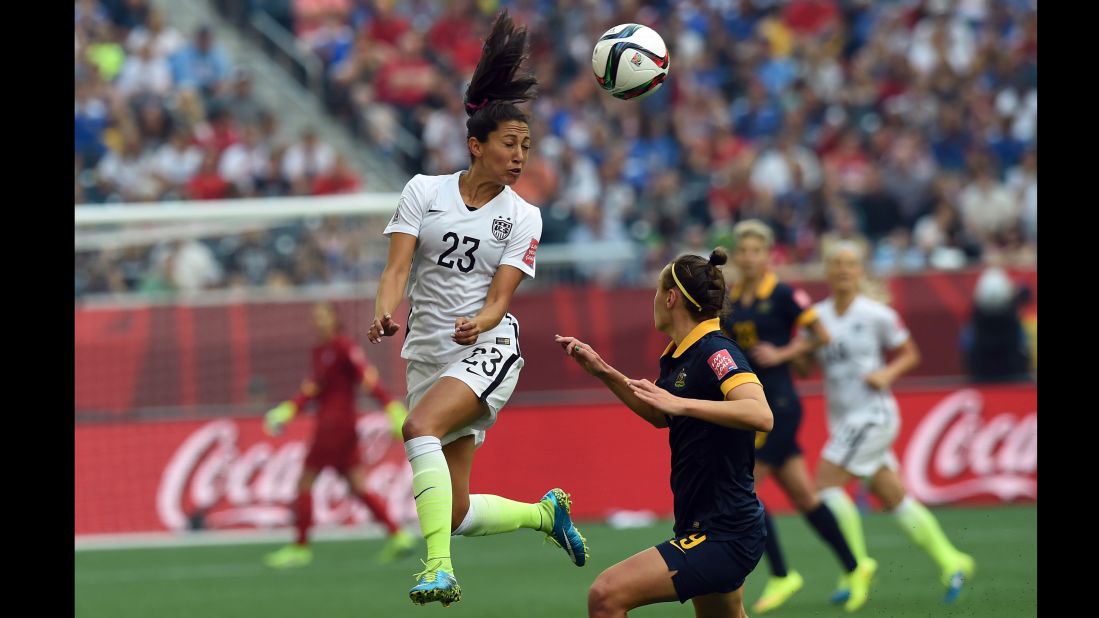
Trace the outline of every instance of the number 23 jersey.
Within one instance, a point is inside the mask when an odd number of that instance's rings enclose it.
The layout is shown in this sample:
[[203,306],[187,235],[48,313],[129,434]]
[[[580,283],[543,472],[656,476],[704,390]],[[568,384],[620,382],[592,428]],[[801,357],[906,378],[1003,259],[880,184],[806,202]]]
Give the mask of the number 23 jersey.
[[[396,231],[418,237],[407,288],[412,310],[408,318],[408,328],[401,355],[405,359],[436,363],[448,361],[467,348],[450,340],[457,317],[474,317],[483,307],[494,276],[501,265],[513,266],[532,279],[535,275],[535,258],[542,230],[540,210],[524,200],[508,186],[482,207],[470,212],[463,201],[457,184],[464,171],[442,176],[416,175],[405,185],[397,209],[383,233],[387,237]],[[517,330],[505,319],[494,329],[479,336],[478,342],[496,343],[496,338],[517,338]]]

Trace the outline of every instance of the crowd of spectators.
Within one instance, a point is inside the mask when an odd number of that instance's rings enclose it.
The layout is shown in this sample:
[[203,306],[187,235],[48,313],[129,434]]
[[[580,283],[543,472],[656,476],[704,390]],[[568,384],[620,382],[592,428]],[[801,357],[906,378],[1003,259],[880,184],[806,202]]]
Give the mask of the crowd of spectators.
[[[1029,0],[620,0],[449,0],[283,0],[281,19],[326,68],[326,104],[365,143],[402,163],[407,173],[446,174],[468,166],[462,96],[494,14],[503,6],[531,30],[531,67],[540,80],[540,97],[532,105],[533,155],[515,189],[544,212],[543,244],[618,244],[633,248],[647,268],[584,266],[579,278],[613,285],[634,282],[678,253],[727,244],[735,221],[756,216],[775,227],[778,264],[816,264],[829,243],[845,238],[864,245],[875,273],[957,268],[984,263],[1019,266],[1037,263],[1037,5]],[[269,142],[275,117],[248,102],[248,78],[235,73],[201,30],[190,42],[161,23],[152,9],[120,21],[106,5],[141,6],[140,0],[77,1],[77,202],[233,195],[307,194],[317,192],[318,174],[292,174],[314,160],[340,167],[338,155],[292,155]],[[621,102],[600,91],[590,70],[591,45],[608,27],[625,22],[645,23],[660,32],[671,50],[671,78],[643,101]],[[345,259],[327,259],[321,241],[355,253],[362,227],[327,222],[316,229],[263,233],[262,245],[296,246],[275,271],[275,284],[371,275],[372,269]],[[233,255],[245,241],[201,242],[222,271],[233,271]],[[161,160],[178,175],[143,172]],[[255,11],[280,4],[255,0]],[[304,135],[299,149],[315,148]]]
[[[1037,86],[1037,3],[1023,0],[667,0],[663,2],[517,0],[513,2],[353,0],[293,0],[292,25],[301,45],[319,55],[327,68],[330,106],[356,131],[386,153],[403,160],[409,173],[447,173],[467,166],[462,94],[493,16],[503,6],[531,30],[531,66],[541,81],[541,97],[533,104],[535,155],[515,189],[544,209],[546,243],[626,242],[645,250],[650,267],[662,264],[680,250],[726,243],[732,223],[759,216],[775,227],[780,262],[803,263],[819,260],[823,246],[839,235],[864,242],[879,273],[957,267],[982,261],[1022,265],[1036,262]],[[659,91],[641,102],[622,103],[600,91],[590,71],[591,45],[610,25],[641,22],[660,32],[671,50],[671,77]],[[412,152],[401,144],[400,134],[416,136],[421,148]]]
[[[87,204],[298,195],[321,195],[361,190],[362,182],[345,158],[317,138],[315,130],[307,129],[289,143],[278,138],[278,116],[252,96],[253,76],[234,67],[208,26],[201,26],[189,38],[165,22],[164,15],[145,0],[78,0],[75,4],[75,204]],[[238,285],[304,284],[316,278],[314,231],[291,225],[288,229],[199,241],[172,242],[114,250],[76,252],[75,294],[191,289]],[[355,231],[343,225],[348,240]]]

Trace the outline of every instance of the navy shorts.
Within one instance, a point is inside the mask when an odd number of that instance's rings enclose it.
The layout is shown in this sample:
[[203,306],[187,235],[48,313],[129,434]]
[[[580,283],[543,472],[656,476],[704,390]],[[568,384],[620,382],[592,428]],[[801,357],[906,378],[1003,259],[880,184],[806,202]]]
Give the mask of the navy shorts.
[[739,589],[760,560],[764,552],[766,531],[762,521],[752,531],[734,539],[717,541],[707,539],[705,533],[697,533],[665,542],[656,546],[670,571],[676,572],[672,579],[679,600],[682,604],[694,597],[717,593],[728,593]]
[[802,413],[800,405],[780,407],[772,406],[774,421],[774,427],[770,433],[757,432],[755,459],[776,468],[780,467],[790,458],[803,453],[797,442],[797,433],[800,426]]

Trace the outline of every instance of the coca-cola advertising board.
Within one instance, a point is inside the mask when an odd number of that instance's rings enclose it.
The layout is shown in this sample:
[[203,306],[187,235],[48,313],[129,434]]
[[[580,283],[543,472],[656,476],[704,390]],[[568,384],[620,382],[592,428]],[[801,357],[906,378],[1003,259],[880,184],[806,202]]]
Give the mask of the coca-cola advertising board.
[[[208,420],[77,425],[75,430],[76,534],[283,526],[292,522],[290,507],[311,430],[311,419],[299,419],[278,439],[264,435],[260,418],[224,418]],[[647,510],[670,516],[669,453],[665,431],[653,429],[620,405],[583,405],[564,407],[506,407],[478,453],[473,470],[472,491],[535,501],[549,488],[560,486],[573,495],[575,517],[598,520],[617,510]],[[916,498],[928,504],[986,504],[1037,499],[1037,398],[1034,384],[897,392],[903,426],[895,446],[907,487]],[[388,498],[393,516],[406,521],[416,520],[409,471],[400,443],[392,438],[384,415],[366,413],[358,422],[368,489]],[[370,521],[368,510],[348,495],[341,478],[326,470],[314,487],[315,522],[319,525],[361,525]],[[827,438],[822,397],[804,397],[805,412],[799,440],[812,470]],[[769,508],[782,513],[791,506],[772,483],[765,483],[759,493]]]

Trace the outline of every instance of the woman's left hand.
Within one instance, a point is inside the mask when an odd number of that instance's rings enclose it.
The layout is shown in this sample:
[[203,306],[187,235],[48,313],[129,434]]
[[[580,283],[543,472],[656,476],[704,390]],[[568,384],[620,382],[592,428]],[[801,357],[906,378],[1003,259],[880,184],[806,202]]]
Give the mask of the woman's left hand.
[[633,393],[640,399],[654,408],[672,416],[680,416],[685,410],[685,404],[683,399],[675,396],[646,379],[636,380],[627,379],[627,384]]
[[456,320],[454,334],[452,334],[452,340],[461,345],[470,345],[476,342],[479,335],[481,333],[479,325],[474,319],[461,317]]
[[590,345],[581,342],[573,337],[555,335],[555,340],[566,352],[569,356],[573,357],[576,361],[585,371],[594,376],[599,377],[609,369],[609,367]]
[[890,381],[887,372],[883,369],[867,374],[864,379],[867,385],[876,390],[883,390],[889,387]]

